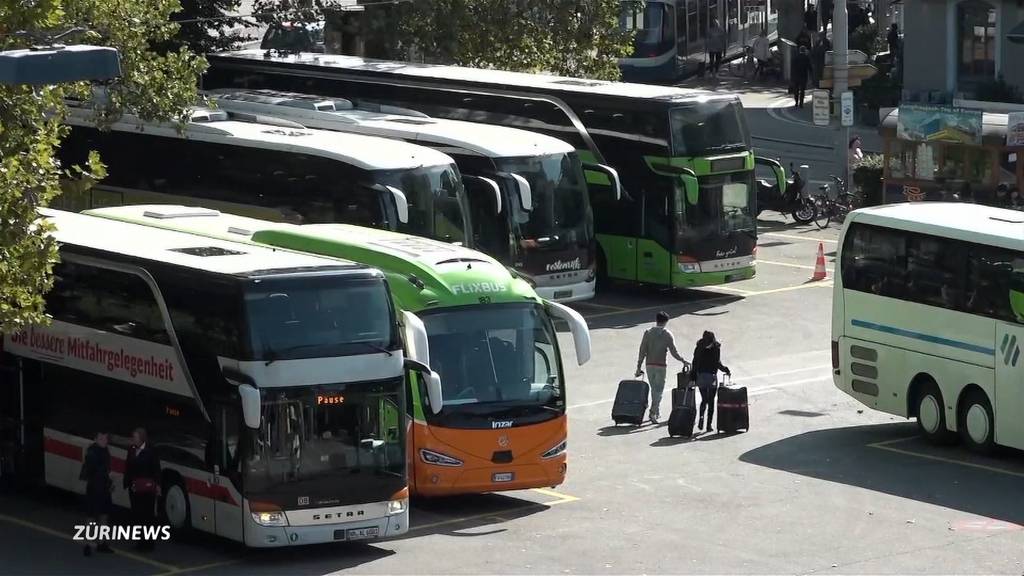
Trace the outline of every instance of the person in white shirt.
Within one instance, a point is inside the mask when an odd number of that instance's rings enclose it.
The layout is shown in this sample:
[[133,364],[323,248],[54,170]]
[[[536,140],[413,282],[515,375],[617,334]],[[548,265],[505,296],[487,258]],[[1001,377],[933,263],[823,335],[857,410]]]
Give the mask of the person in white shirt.
[[752,42],[753,55],[757,62],[755,73],[755,77],[759,77],[763,74],[768,62],[770,55],[770,42],[767,37],[767,30],[763,27],[761,32]]

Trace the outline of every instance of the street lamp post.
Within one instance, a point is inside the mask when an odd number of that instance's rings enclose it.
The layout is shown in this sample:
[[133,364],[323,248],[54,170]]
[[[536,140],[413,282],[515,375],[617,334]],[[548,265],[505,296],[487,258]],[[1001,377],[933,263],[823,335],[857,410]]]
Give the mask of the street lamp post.
[[835,114],[836,134],[835,150],[837,163],[841,167],[840,174],[849,187],[848,128],[842,125],[841,118],[841,95],[849,89],[848,15],[846,0],[835,0],[834,5],[834,10],[832,22],[833,29],[833,97]]

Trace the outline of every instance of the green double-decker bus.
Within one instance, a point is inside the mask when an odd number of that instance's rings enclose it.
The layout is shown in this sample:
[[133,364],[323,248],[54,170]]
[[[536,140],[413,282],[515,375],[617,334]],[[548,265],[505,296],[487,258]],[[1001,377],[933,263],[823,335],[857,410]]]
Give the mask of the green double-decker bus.
[[741,102],[736,95],[672,87],[600,81],[513,72],[368,60],[349,56],[300,54],[287,56],[266,55],[263,51],[243,51],[212,55],[203,87],[270,89],[344,97],[364,108],[387,104],[413,109],[431,116],[523,128],[559,138],[574,146],[585,162],[613,167],[621,181],[621,194],[606,172],[587,170],[599,249],[598,270],[603,277],[675,287],[707,286],[750,278],[755,274],[756,220],[755,160]]
[[564,481],[567,468],[567,387],[562,367],[561,348],[553,322],[556,318],[568,322],[579,365],[590,360],[590,339],[586,321],[574,310],[539,297],[530,284],[493,258],[468,248],[405,234],[341,224],[298,225],[278,223],[222,213],[215,210],[169,205],[102,207],[85,213],[107,218],[370,264],[385,273],[394,303],[407,322],[422,320],[424,340],[405,344],[440,376],[439,392],[432,395],[417,371],[409,373],[407,403],[411,413],[409,483],[412,494],[436,496],[558,486]]

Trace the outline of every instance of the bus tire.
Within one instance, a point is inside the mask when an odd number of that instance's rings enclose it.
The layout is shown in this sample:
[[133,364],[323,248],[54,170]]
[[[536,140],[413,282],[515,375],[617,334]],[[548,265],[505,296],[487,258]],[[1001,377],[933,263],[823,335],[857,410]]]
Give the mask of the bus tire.
[[188,493],[182,480],[175,476],[169,476],[163,483],[160,501],[160,519],[169,526],[172,532],[179,535],[188,532],[191,528],[191,514]]
[[917,418],[918,428],[923,436],[930,442],[941,445],[950,443],[954,436],[949,430],[946,424],[944,404],[941,392],[934,382],[928,381],[921,384],[918,388],[915,400],[915,411]]
[[966,393],[960,404],[959,417],[959,428],[961,439],[968,448],[977,453],[988,454],[992,452],[995,446],[994,439],[994,417],[990,402],[986,394],[979,389],[973,388]]

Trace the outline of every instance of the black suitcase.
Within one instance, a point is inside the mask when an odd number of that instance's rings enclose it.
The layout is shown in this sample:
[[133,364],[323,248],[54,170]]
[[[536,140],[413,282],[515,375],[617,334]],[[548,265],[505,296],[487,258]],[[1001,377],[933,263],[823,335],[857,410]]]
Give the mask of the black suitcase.
[[689,383],[687,374],[686,385],[672,390],[672,408],[668,422],[668,432],[670,436],[681,436],[688,437],[692,436],[696,415],[696,405],[695,390]]
[[619,383],[612,409],[612,418],[616,425],[624,423],[626,424],[641,425],[649,403],[649,386],[647,382],[642,380],[624,380]]
[[740,430],[749,431],[748,393],[746,387],[736,387],[721,385],[717,394],[717,430],[721,433],[734,433]]

